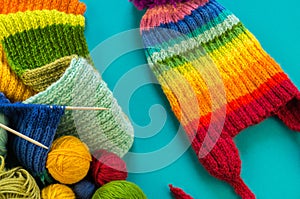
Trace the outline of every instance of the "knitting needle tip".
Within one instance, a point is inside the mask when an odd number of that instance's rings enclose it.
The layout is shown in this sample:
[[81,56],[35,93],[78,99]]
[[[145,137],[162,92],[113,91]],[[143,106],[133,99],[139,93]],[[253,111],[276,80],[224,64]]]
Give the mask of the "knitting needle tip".
[[26,140],[31,143],[43,148],[47,150],[49,149],[48,147],[39,142],[37,142],[37,141],[30,138],[12,129],[3,124],[0,123],[0,128],[1,128],[7,131],[16,135],[17,136],[21,137],[21,138]]
[[[75,110],[90,111],[98,111],[107,110],[110,108],[98,107],[79,107],[67,106],[66,105],[65,110]],[[51,110],[53,107],[54,106],[50,106]]]
[[91,111],[95,111],[108,110],[108,108],[100,107],[76,107],[68,106],[67,105],[66,110],[78,110]]

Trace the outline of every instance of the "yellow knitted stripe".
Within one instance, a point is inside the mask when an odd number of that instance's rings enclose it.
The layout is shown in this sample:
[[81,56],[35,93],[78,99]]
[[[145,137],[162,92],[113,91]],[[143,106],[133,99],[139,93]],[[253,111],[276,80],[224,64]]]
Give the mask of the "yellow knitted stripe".
[[[226,96],[220,96],[220,99],[226,97],[227,104],[228,103],[232,102],[257,90],[260,85],[264,84],[274,76],[283,72],[279,65],[263,50],[255,38],[250,34],[244,35],[215,50],[209,54],[210,56],[216,64],[216,66],[210,64],[203,61],[203,57],[197,59],[185,64],[161,73],[158,77],[159,82],[161,83],[165,93],[172,105],[172,108],[176,116],[180,118],[182,109],[179,107],[184,107],[184,110],[192,110],[199,106],[200,112],[194,112],[192,111],[187,114],[183,113],[187,118],[183,118],[182,124],[184,125],[193,120],[206,115],[224,106],[224,102],[214,102],[214,106],[213,108],[210,98],[211,93],[208,88],[213,88],[220,89],[225,88]],[[176,79],[175,83],[173,78],[175,73],[181,74],[182,78],[181,80]],[[213,74],[212,69],[213,67],[217,67],[220,73],[218,74]],[[190,103],[196,95],[199,102],[198,104]],[[192,94],[187,95],[189,87],[192,89]],[[217,78],[219,74],[223,78],[221,79]],[[253,99],[250,94],[248,100]],[[237,107],[228,107],[232,109]]]
[[23,83],[16,75],[11,69],[8,64],[3,52],[2,46],[0,44],[0,92],[4,93],[8,99],[12,102],[23,101],[27,99],[36,94],[33,90],[23,84]]
[[[181,68],[187,67],[182,65],[180,68],[167,71],[163,73],[163,75],[158,76],[158,80],[161,84],[164,91],[169,101],[176,116],[179,118],[184,114],[184,117],[180,120],[183,125],[185,125],[192,121],[224,107],[224,105],[235,101],[240,98],[247,96],[247,101],[255,101],[256,99],[250,94],[258,90],[259,86],[271,81],[275,82],[278,80],[271,80],[275,75],[280,75],[282,79],[287,79],[283,72],[275,73],[270,77],[271,71],[258,73],[260,72],[250,69],[246,70],[237,77],[229,81],[224,81],[224,86],[218,82],[213,82],[213,79],[205,78],[205,81],[196,71],[188,72],[183,72]],[[229,113],[234,109],[239,108],[242,104],[234,103],[231,107],[227,107]],[[173,78],[175,73],[182,74],[177,76],[176,82]],[[225,89],[226,96],[222,96],[221,89]],[[214,102],[212,107],[211,95],[213,94]],[[260,91],[263,96],[264,90],[260,90]],[[265,65],[266,69],[267,68],[272,65]],[[258,81],[261,77],[262,81]],[[180,112],[182,111],[186,111],[185,113]]]
[[43,28],[51,25],[60,24],[68,24],[74,26],[80,26],[84,27],[85,23],[85,19],[83,16],[79,15],[68,14],[54,10],[38,10],[34,11],[28,11],[24,12],[12,13],[7,15],[2,13],[0,16],[0,40],[15,34],[21,32],[32,29]]
[[[229,42],[215,50],[209,53],[210,56],[218,67],[224,79],[231,79],[236,76],[237,76],[249,67],[249,63],[254,63],[258,61],[256,60],[261,60],[270,59],[270,56],[264,51],[259,43],[255,37],[247,30],[246,33],[242,34],[235,38],[230,42]],[[257,71],[265,69],[261,64],[257,64]],[[275,68],[273,68],[276,72],[281,71],[281,68],[276,64]]]

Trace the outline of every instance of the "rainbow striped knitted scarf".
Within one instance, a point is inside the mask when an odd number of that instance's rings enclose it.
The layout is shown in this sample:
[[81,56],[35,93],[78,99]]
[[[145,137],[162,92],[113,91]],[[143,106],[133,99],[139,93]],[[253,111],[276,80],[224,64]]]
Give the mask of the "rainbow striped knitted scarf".
[[241,162],[237,148],[232,139],[246,128],[260,122],[269,116],[276,115],[289,127],[294,130],[300,131],[300,96],[298,90],[279,66],[262,48],[259,42],[244,26],[237,17],[214,0],[166,0],[162,1],[146,0],[134,0],[135,5],[140,9],[149,8],[143,17],[141,23],[141,33],[145,46],[146,55],[150,66],[160,83],[172,107],[173,111],[183,126],[201,163],[208,171],[212,175],[231,184],[236,193],[244,199],[254,199],[254,195],[240,177],[241,169]]

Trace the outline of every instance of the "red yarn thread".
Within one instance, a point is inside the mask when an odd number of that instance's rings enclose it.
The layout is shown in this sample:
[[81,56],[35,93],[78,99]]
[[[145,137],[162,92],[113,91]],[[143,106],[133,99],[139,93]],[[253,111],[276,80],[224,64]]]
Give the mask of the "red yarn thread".
[[175,198],[176,199],[193,199],[192,197],[185,193],[182,189],[174,187],[171,185],[169,185],[170,189],[170,190],[173,194]]
[[94,153],[93,154],[93,159],[91,165],[91,173],[94,180],[97,186],[101,186],[109,182],[117,180],[126,180],[128,174],[126,166],[126,164],[120,157],[113,153],[109,152],[105,150],[99,150]]

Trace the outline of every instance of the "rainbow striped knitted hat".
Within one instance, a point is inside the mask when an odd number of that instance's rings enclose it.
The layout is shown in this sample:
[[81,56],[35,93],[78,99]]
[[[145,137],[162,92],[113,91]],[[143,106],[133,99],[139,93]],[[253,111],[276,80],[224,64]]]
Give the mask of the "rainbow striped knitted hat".
[[[85,18],[81,15],[85,10],[85,5],[76,1],[53,1],[53,3],[44,1],[31,1],[29,6],[23,1],[18,1],[5,1],[2,10],[4,14],[0,14],[0,40],[7,58],[9,65],[13,70],[22,80],[25,84],[31,87],[38,92],[45,90],[50,85],[58,80],[62,75],[70,63],[73,55],[78,55],[88,58],[89,54],[84,35]],[[18,4],[19,6],[13,7]]]
[[102,111],[67,111],[63,117],[57,130],[56,137],[60,137],[66,135],[72,135],[80,138],[83,142],[87,144],[92,153],[93,152],[99,149],[104,149],[115,153],[121,157],[127,153],[133,144],[133,128],[127,117],[122,111],[116,100],[104,81],[101,78],[100,74],[83,58],[74,58],[69,67],[61,78],[44,91],[43,91],[23,102],[27,104],[51,104],[71,106],[103,107],[108,108],[108,110]]
[[291,129],[300,131],[300,96],[298,90],[279,66],[263,49],[255,37],[249,32],[235,15],[214,0],[132,0],[139,9],[149,8],[143,17],[141,23],[141,33],[145,46],[146,55],[150,66],[160,83],[169,101],[176,116],[183,126],[201,163],[211,175],[227,182],[232,185],[236,193],[244,199],[254,199],[254,195],[240,177],[241,169],[241,162],[237,148],[232,139],[244,129],[260,122],[269,116],[276,115]]
[[[3,93],[0,93],[0,113],[2,113],[8,118],[10,126],[11,126],[17,131],[41,143],[50,148],[54,139],[55,134],[59,123],[61,118],[65,111],[65,107],[61,106],[34,105],[18,103],[11,104],[10,102]],[[39,177],[42,182],[44,183],[51,180],[47,171],[46,166],[46,161],[49,150],[44,149],[29,142],[17,136],[12,136],[10,142],[9,147],[14,153],[21,165],[30,171],[35,177]]]

